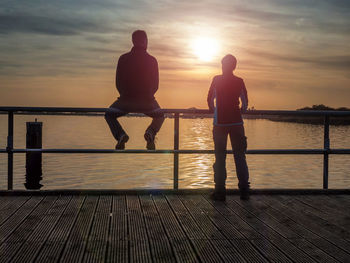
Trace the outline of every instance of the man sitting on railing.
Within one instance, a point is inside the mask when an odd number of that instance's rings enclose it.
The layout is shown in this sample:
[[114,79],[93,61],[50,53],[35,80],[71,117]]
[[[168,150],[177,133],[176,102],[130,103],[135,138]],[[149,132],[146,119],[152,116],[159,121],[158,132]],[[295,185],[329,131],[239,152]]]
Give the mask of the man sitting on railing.
[[[207,100],[209,108],[214,114],[214,119],[213,136],[215,148],[215,162],[213,166],[214,172],[215,190],[211,196],[211,199],[223,201],[226,199],[226,189],[225,185],[226,177],[226,155],[227,137],[230,136],[231,143],[236,167],[236,171],[239,182],[239,187],[241,195],[241,199],[245,200],[249,199],[249,174],[245,154],[247,147],[247,140],[246,140],[241,112],[247,110],[248,102],[247,92],[243,80],[232,73],[236,67],[237,61],[235,57],[231,55],[226,55],[222,60],[222,74],[214,77],[209,91]],[[241,99],[242,105],[240,110],[239,103],[239,99]],[[216,102],[216,108],[214,105],[214,98]]]
[[147,142],[146,146],[148,150],[155,150],[155,136],[160,129],[164,121],[164,114],[160,111],[160,107],[155,99],[154,95],[158,89],[159,80],[158,65],[157,60],[146,52],[148,42],[146,32],[137,29],[132,35],[133,47],[130,52],[123,54],[119,59],[116,74],[116,86],[120,96],[110,107],[104,116],[114,137],[117,141],[116,149],[125,149],[125,144],[130,138],[123,129],[117,119],[118,118],[130,112],[138,112],[143,113],[153,118],[152,122],[145,132],[144,137]]

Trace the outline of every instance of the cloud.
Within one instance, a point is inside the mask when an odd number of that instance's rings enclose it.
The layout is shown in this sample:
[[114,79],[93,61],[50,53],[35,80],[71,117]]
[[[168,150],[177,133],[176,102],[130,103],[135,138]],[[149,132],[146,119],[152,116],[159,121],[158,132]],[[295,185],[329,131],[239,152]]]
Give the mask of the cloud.
[[53,35],[75,35],[80,34],[83,32],[98,32],[100,33],[109,31],[111,29],[104,23],[100,22],[98,23],[93,21],[80,18],[75,18],[71,17],[68,19],[53,17],[49,17],[37,15],[21,14],[0,14],[0,33],[4,34],[17,33],[35,33]]
[[326,68],[330,69],[346,71],[350,70],[350,55],[336,56],[300,56],[292,54],[282,54],[263,51],[257,50],[248,50],[247,48],[246,52],[251,55],[258,58],[258,60],[267,60],[272,61],[270,60],[280,61],[288,63],[292,62],[297,63],[304,63],[309,64],[316,67]]

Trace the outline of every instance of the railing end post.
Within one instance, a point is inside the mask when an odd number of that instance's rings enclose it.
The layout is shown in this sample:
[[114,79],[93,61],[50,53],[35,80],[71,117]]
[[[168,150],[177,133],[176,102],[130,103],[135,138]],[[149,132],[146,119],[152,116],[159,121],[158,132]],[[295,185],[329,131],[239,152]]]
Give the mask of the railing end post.
[[324,151],[323,170],[323,189],[328,189],[329,167],[329,160],[330,142],[329,127],[330,123],[329,119],[329,115],[325,115],[324,118]]
[[[174,113],[174,151],[179,150],[179,113]],[[174,179],[173,177],[174,185],[174,189],[177,190],[178,188],[178,183],[179,165],[179,154],[178,152],[174,152],[174,161],[173,166],[174,168],[173,173]]]
[[8,111],[8,128],[7,145],[6,150],[8,154],[8,190],[13,190],[13,142],[14,122],[14,112],[12,111]]

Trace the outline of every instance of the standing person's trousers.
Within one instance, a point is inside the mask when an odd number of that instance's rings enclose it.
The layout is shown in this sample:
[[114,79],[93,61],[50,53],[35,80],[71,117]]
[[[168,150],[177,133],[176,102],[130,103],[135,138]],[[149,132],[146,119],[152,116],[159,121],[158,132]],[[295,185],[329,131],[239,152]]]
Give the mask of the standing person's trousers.
[[118,141],[122,135],[126,133],[117,119],[118,118],[127,114],[130,112],[139,113],[143,113],[152,118],[152,122],[147,129],[146,132],[151,132],[155,136],[160,129],[164,121],[164,114],[162,113],[159,105],[155,99],[151,100],[139,101],[119,98],[110,106],[108,111],[105,114],[105,118],[115,139]]
[[213,131],[214,144],[215,148],[215,162],[213,166],[214,170],[214,175],[215,189],[218,191],[225,190],[225,182],[227,177],[226,170],[226,151],[228,134],[230,137],[236,168],[236,171],[239,183],[238,184],[239,189],[244,190],[249,189],[249,175],[248,168],[246,160],[245,152],[247,148],[247,138],[246,138],[243,125],[221,126],[214,126]]

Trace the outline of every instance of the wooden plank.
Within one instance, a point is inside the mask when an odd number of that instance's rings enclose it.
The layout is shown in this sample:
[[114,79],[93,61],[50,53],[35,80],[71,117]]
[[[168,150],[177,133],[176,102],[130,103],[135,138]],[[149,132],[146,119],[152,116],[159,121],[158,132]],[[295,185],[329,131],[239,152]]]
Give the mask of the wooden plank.
[[289,243],[287,239],[281,238],[279,234],[274,230],[256,217],[237,203],[228,195],[226,203],[228,207],[245,221],[253,228],[263,236],[263,238],[251,239],[250,242],[270,261],[277,261],[281,260],[286,262],[290,262],[291,260],[288,256],[286,249],[291,250],[290,252],[295,253],[299,252],[301,253],[303,252],[299,250],[290,243]]
[[101,262],[105,261],[108,239],[109,227],[111,215],[110,216],[111,211],[112,201],[112,196],[108,195],[101,195],[99,199],[98,205],[95,213],[95,217],[93,223],[90,233],[85,253],[83,260],[83,262]]
[[348,215],[347,206],[338,202],[333,202],[333,199],[328,197],[325,195],[311,195],[313,196],[307,195],[309,196],[297,196],[298,200],[302,201],[300,202],[304,202],[308,205],[311,206],[317,210],[327,213],[331,215],[336,215],[339,217],[343,217]]
[[272,197],[278,200],[286,206],[286,210],[298,215],[298,219],[294,218],[300,221],[299,222],[318,235],[326,239],[337,246],[345,251],[350,254],[350,242],[349,242],[337,235],[330,229],[325,225],[319,223],[312,214],[305,211],[305,207],[301,207],[300,203],[294,199],[290,197],[284,196]]
[[236,248],[245,260],[250,263],[255,263],[270,262],[268,259],[263,256],[264,255],[260,253],[249,240],[235,239],[230,240],[230,241]]
[[44,244],[35,262],[58,262],[63,249],[70,232],[76,219],[82,204],[86,196],[73,196],[72,200],[71,200],[66,209],[58,221],[47,240]]
[[124,263],[129,262],[128,259],[129,258],[128,251],[128,241],[123,240],[119,240],[116,242],[111,243],[108,245],[108,249],[106,262],[121,262],[119,263],[126,262]]
[[[225,247],[221,245],[223,244],[217,244],[216,242],[214,246],[212,241],[208,239],[192,239],[191,241],[193,245],[193,246],[196,251],[201,262],[225,262],[222,258],[222,256],[220,255],[215,247],[219,245],[221,250]],[[230,261],[225,261],[228,262],[235,262],[233,261],[239,259],[236,254],[236,257],[231,259]],[[228,252],[225,256],[226,256],[230,255],[229,254]],[[226,241],[224,240],[218,240],[221,241]],[[231,251],[233,250],[228,250]]]
[[264,237],[253,228],[240,217],[234,213],[231,209],[228,208],[224,202],[219,202],[213,201],[206,197],[206,201],[211,205],[228,221],[240,231],[248,240],[237,239],[231,239],[230,241],[237,249],[248,262],[269,262],[252,244],[249,240],[254,239],[263,239]]
[[314,195],[310,196],[307,197],[313,198],[310,200],[315,201],[313,200],[312,199],[317,199],[315,200],[317,203],[321,203],[327,208],[325,209],[330,210],[330,214],[331,214],[335,213],[340,215],[341,216],[347,216],[348,214],[346,207],[348,207],[348,205],[346,205],[346,203],[340,201],[333,197],[337,196],[335,195]]
[[[237,248],[231,241],[226,239],[232,236],[227,233],[225,237],[225,231],[222,232],[218,227],[212,220],[213,217],[217,216],[217,212],[215,212],[209,204],[203,206],[202,202],[201,197],[191,196],[178,196],[184,205],[192,216],[194,220],[201,228],[201,229],[224,262],[245,262],[244,258],[241,255],[237,249]],[[216,258],[211,259],[214,260],[218,260],[217,256]]]
[[206,201],[211,205],[224,217],[234,226],[236,227],[238,231],[240,231],[245,238],[251,240],[249,239],[263,238],[263,236],[259,233],[231,210],[231,209],[228,208],[224,202],[219,202],[213,201],[206,197]]
[[268,199],[266,199],[266,203],[267,202],[277,209],[278,209],[280,213],[284,214],[292,219],[299,224],[300,224],[312,231],[318,238],[308,238],[309,241],[316,246],[321,249],[334,258],[343,262],[344,259],[350,257],[347,253],[339,248],[334,244],[322,238],[318,235],[320,230],[319,227],[315,227],[312,221],[309,220],[303,216],[298,212],[290,208],[290,207],[279,200],[279,197],[272,196]]
[[266,213],[265,208],[266,210],[267,205],[261,202],[259,202],[259,200],[253,196],[252,197],[249,202],[240,201],[239,196],[230,196],[229,199],[228,197],[229,201],[234,201],[261,221],[275,231],[275,232],[271,232],[274,236],[277,233],[286,238],[300,238],[299,234],[293,231],[288,227],[285,226],[273,217]]
[[45,214],[42,220],[38,226],[34,230],[15,256],[11,262],[30,262],[34,261],[40,250],[40,249],[44,243],[62,214],[66,208],[71,198],[70,196],[61,196],[53,205],[49,211]]
[[161,195],[154,195],[153,198],[156,208],[159,214],[164,228],[166,232],[173,250],[175,257],[178,262],[198,262],[196,254],[191,245],[191,244],[187,238],[185,233],[176,218],[165,197]]
[[273,229],[268,235],[269,241],[272,243],[292,259],[298,262],[310,262],[314,261],[306,252],[301,250],[296,246],[288,239],[294,239],[294,241],[302,238],[298,232],[294,232],[292,229],[280,222],[272,216],[265,211],[269,207],[265,203],[261,202],[253,195],[250,202],[245,202],[238,199],[238,197],[232,197],[241,207],[245,209],[255,216],[260,220]]
[[43,199],[43,197],[32,197],[19,208],[21,209],[15,209],[16,212],[11,215],[6,222],[3,223],[0,227],[0,244],[5,241],[8,236],[14,231],[36,207]]
[[111,222],[110,228],[109,237],[110,242],[108,243],[107,256],[106,262],[128,262],[128,240],[127,217],[127,212],[126,199],[124,195],[120,196],[115,194],[112,201]]
[[309,241],[311,242],[324,251],[330,255],[337,260],[341,262],[350,262],[350,255],[342,250],[335,246],[330,245],[330,243],[326,240],[322,238],[317,238],[319,239],[314,239]]
[[177,195],[167,195],[166,198],[174,213],[177,219],[181,225],[185,232],[187,237],[190,239],[207,239],[206,235],[203,232],[193,219],[186,208],[180,200]]
[[14,201],[16,198],[17,197],[1,196],[0,197],[0,211],[2,211],[3,207],[7,206],[9,203],[14,202]]
[[[320,258],[326,260],[330,262],[335,259],[330,258],[327,254],[317,248],[310,243],[305,243],[303,239],[299,236],[301,228],[299,227],[293,227],[296,226],[295,222],[288,218],[284,217],[277,211],[277,213],[269,213],[271,210],[269,206],[259,200],[260,196],[252,196],[250,202],[241,202],[243,208],[244,208],[268,225],[270,225],[269,223],[270,219],[274,219],[273,228],[279,233],[279,229],[288,229],[288,231],[284,231],[284,236],[289,238],[286,241],[282,236],[272,232],[269,236],[269,240],[276,245],[286,254],[292,259],[298,262],[311,262]],[[303,242],[304,246],[297,245],[301,242]],[[290,234],[289,231],[292,231],[296,234]],[[316,253],[314,252],[318,253],[317,257],[314,257]],[[235,197],[235,201],[239,198]],[[281,224],[284,228],[280,227]],[[296,247],[300,249],[296,249]],[[293,244],[294,246],[290,245]],[[302,250],[303,252],[299,251]],[[310,259],[313,258],[314,260]]]
[[165,196],[161,195],[152,196],[153,199],[156,207],[161,219],[166,232],[169,239],[186,240],[187,240],[187,236],[186,235],[173,212],[166,199]]
[[311,257],[318,262],[322,262],[333,263],[339,262],[337,260],[329,255],[321,249],[313,244],[310,240],[302,239],[291,239],[290,242],[292,243],[303,251],[305,252]]
[[344,217],[348,215],[347,211],[346,210],[347,206],[341,205],[338,202],[337,209],[334,204],[329,204],[331,199],[321,195],[316,195],[318,196],[292,196],[300,202],[305,206],[307,206],[309,211],[322,213],[325,215],[343,218]]
[[161,219],[153,202],[153,200],[150,195],[139,195],[141,205],[148,234],[149,239],[152,258],[154,262],[175,262],[176,260],[172,250],[171,246],[164,228],[163,227]]
[[[260,253],[256,253],[256,251],[254,255],[244,254],[252,257],[249,261],[255,261],[266,260],[264,259],[257,259],[257,257],[261,257],[260,252],[266,257],[270,260],[285,259],[283,260],[289,261],[292,256],[298,262],[312,262],[312,259],[310,258],[304,253],[297,248],[292,245],[289,241],[281,236],[271,228],[270,228],[257,218],[255,217],[253,213],[249,213],[249,211],[245,211],[243,207],[235,207],[234,212],[241,211],[240,217],[256,231],[261,235],[259,236],[254,236],[254,238],[250,240],[252,244],[256,246],[258,244],[264,244],[264,246],[259,249]],[[230,208],[230,204],[234,201],[229,199],[234,197],[228,196],[227,199],[227,207]],[[214,202],[208,199],[207,199],[212,205],[220,207],[220,202]],[[223,209],[221,203],[221,209],[225,211],[226,214],[230,215],[230,212]],[[226,218],[227,215],[221,215]],[[240,243],[236,242],[237,246]]]
[[335,200],[340,204],[341,204],[345,207],[346,207],[350,206],[350,195],[332,195],[332,197],[331,198]]
[[31,214],[29,214],[19,227],[15,229],[12,233],[0,247],[0,256],[1,254],[0,261],[1,263],[5,262],[9,262],[14,255],[15,255],[22,245],[40,222],[42,219],[44,214],[48,211],[58,197],[53,196],[49,196],[44,198],[39,205],[35,208]]
[[261,202],[265,204],[265,206],[263,206],[264,211],[270,216],[274,218],[279,222],[290,229],[296,233],[301,237],[296,238],[299,239],[304,239],[302,238],[309,239],[316,239],[320,237],[317,235],[304,226],[294,221],[294,220],[283,213],[275,206],[276,202],[276,201],[272,200],[270,196],[256,196],[256,202]]
[[78,217],[73,227],[69,236],[61,257],[60,262],[79,262],[82,260],[87,242],[89,233],[93,220],[98,201],[99,197],[97,196],[87,196],[84,203],[80,210]]
[[270,242],[266,239],[252,239],[254,240],[250,240],[250,241],[269,261],[274,262],[294,262],[291,260],[283,253],[278,249]]
[[289,239],[289,241],[302,250],[307,254],[314,259],[319,262],[335,262],[335,259],[331,257],[326,253],[322,250],[317,247],[308,240],[316,239],[320,238],[318,236],[303,226],[294,221],[273,207],[276,202],[269,202],[270,196],[257,196],[256,198],[260,201],[264,202],[266,204],[270,206],[264,206],[264,211],[269,215],[277,220],[282,224],[299,234],[302,238],[294,239]]
[[10,201],[5,205],[4,205],[0,211],[0,226],[13,214],[19,209],[20,209],[23,204],[31,198],[31,196],[21,196],[19,197],[12,197]]
[[[317,224],[344,239],[350,239],[350,232],[349,228],[350,224],[350,216],[346,214],[342,213],[338,213],[332,210],[326,208],[326,206],[321,204],[327,201],[318,200],[314,203],[314,198],[302,197],[295,198],[301,203],[300,205],[306,209],[302,209],[303,213],[307,215],[310,219],[314,220]],[[344,206],[342,210],[346,210],[348,208]]]
[[214,212],[210,211],[209,212],[210,206],[208,206],[207,210],[203,211],[198,204],[198,200],[199,199],[195,200],[193,195],[188,195],[190,196],[179,196],[180,199],[187,208],[190,213],[207,238],[212,240],[221,239],[225,240],[226,238],[224,235],[216,226],[212,221],[209,216],[209,214],[215,214]]
[[183,228],[187,237],[189,239],[201,262],[222,262],[222,258],[210,239],[209,241],[206,236],[196,223],[188,211],[179,198],[175,195],[167,195],[166,197],[177,219]]
[[152,260],[147,231],[143,216],[139,199],[137,195],[127,195],[126,198],[128,213],[128,221],[130,244],[130,258],[131,262],[151,262]]

